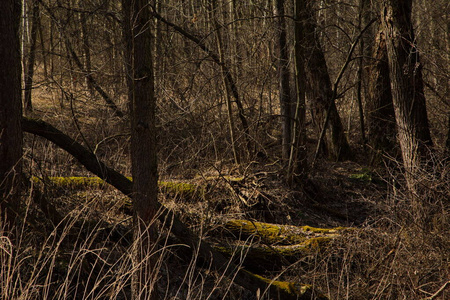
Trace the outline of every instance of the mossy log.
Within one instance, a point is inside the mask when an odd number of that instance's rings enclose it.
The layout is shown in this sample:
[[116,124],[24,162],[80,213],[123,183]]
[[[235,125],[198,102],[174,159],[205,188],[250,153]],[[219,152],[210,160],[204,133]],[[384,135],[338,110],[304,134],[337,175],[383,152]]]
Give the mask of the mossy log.
[[273,224],[253,221],[243,220],[231,220],[224,225],[225,233],[228,233],[239,239],[244,240],[253,237],[266,244],[287,245],[296,245],[304,243],[312,239],[326,240],[334,238],[338,236],[345,231],[352,230],[354,229],[346,227],[324,228],[319,228],[308,226],[297,226]]
[[[99,188],[106,184],[104,180],[98,177],[52,177],[40,178],[34,176],[31,180],[35,183],[45,182],[55,186],[59,188],[78,189],[90,188]],[[184,199],[197,199],[203,197],[204,193],[204,188],[194,184],[182,182],[168,181],[160,181],[159,183],[160,191],[164,193],[170,194]],[[131,176],[126,178],[132,181]]]
[[[170,224],[171,232],[183,243],[187,245],[204,260],[209,262],[212,269],[233,279],[235,283],[245,288],[254,293],[262,292],[269,290],[272,299],[279,299],[288,300],[293,299],[324,300],[326,298],[319,294],[315,294],[313,289],[300,289],[299,292],[305,292],[300,296],[294,288],[296,284],[282,284],[251,273],[245,270],[232,262],[221,253],[212,248],[210,244],[202,240],[189,229],[172,211],[168,210],[158,203],[160,211],[159,218],[164,224]],[[72,155],[91,172],[98,176],[131,198],[133,197],[132,188],[132,182],[120,173],[109,167],[101,161],[91,152],[86,149],[79,143],[49,124],[41,120],[35,120],[26,118],[22,118],[22,129],[26,132],[41,136],[54,143]]]
[[250,270],[257,272],[274,271],[282,269],[282,267],[296,262],[303,257],[320,251],[326,248],[326,245],[332,241],[332,237],[315,237],[306,240],[300,244],[290,245],[269,245],[258,243],[247,243],[238,245],[222,246],[215,246],[214,248],[228,257],[238,257],[243,260],[243,265]]
[[[290,298],[301,300],[330,300],[325,295],[317,291],[312,285],[302,284],[294,282],[284,281],[271,280],[259,275],[252,273],[248,271],[243,271],[258,280],[266,283],[270,285],[269,292],[270,296],[271,294],[271,299],[275,298],[278,299],[286,299],[281,296],[279,292],[282,291],[286,294],[291,296]],[[270,291],[270,288],[275,289]]]
[[291,264],[308,255],[324,250],[329,243],[343,232],[347,230],[352,230],[351,228],[339,227],[329,229],[325,228],[318,228],[307,226],[295,226],[274,224],[243,220],[231,220],[225,224],[221,233],[231,235],[236,239],[241,241],[229,246],[215,246],[216,250],[229,257],[234,256],[244,257],[243,263],[245,267],[256,272],[267,270],[278,270],[283,266]]

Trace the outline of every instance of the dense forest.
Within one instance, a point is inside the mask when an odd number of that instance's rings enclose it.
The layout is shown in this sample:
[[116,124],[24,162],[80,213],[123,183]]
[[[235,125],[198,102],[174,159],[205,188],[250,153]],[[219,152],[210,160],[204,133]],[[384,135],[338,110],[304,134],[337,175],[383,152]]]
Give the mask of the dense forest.
[[450,4],[445,0],[319,0],[66,0],[1,0],[0,13],[0,299],[356,299],[450,299]]

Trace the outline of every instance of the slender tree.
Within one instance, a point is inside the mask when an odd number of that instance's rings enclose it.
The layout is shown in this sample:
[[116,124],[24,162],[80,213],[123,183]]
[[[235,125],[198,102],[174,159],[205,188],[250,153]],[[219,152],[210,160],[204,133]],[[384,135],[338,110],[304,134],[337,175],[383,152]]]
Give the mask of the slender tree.
[[274,4],[274,13],[277,18],[276,26],[278,39],[278,58],[279,92],[282,136],[282,156],[284,161],[288,161],[291,149],[292,135],[293,113],[294,110],[291,96],[290,83],[289,60],[286,21],[284,15],[285,15],[284,0],[276,0]]
[[155,279],[157,275],[155,266],[157,261],[154,250],[157,235],[155,221],[158,213],[157,182],[158,178],[156,152],[156,137],[155,116],[156,100],[154,92],[154,78],[152,60],[152,35],[149,25],[151,18],[148,1],[142,0],[127,1],[123,0],[122,4],[124,11],[124,32],[126,47],[126,63],[127,73],[130,77],[128,81],[129,87],[129,101],[131,117],[131,154],[133,185],[134,233],[135,238],[134,257],[134,263],[136,271],[133,281],[132,290],[134,299],[158,299]]
[[412,0],[384,0],[383,4],[382,19],[383,29],[386,35],[386,42],[389,65],[389,71],[391,87],[399,140],[409,189],[415,193],[418,181],[422,168],[432,142],[429,127],[423,86],[422,71],[418,50],[415,44],[415,39],[411,20]]
[[305,92],[306,84],[304,66],[305,57],[302,43],[305,37],[303,21],[307,18],[305,17],[306,9],[305,0],[295,0],[294,5],[294,15],[295,19],[294,28],[294,51],[295,71],[296,105],[292,135],[292,140],[288,168],[288,182],[292,182],[295,180],[302,182],[307,178],[307,166],[306,123],[306,115]]
[[25,112],[32,112],[32,88],[34,72],[36,52],[37,33],[39,25],[40,11],[40,6],[38,0],[33,0],[32,19],[31,31],[30,44],[30,48],[28,56],[28,60],[26,66],[27,70],[26,71],[24,91],[24,106]]
[[18,207],[18,186],[20,182],[22,150],[22,138],[21,119],[22,115],[21,88],[21,69],[20,38],[19,31],[21,12],[21,2],[16,0],[4,0],[0,2],[0,211],[0,221],[4,222],[5,218],[9,224],[12,224],[16,215]]

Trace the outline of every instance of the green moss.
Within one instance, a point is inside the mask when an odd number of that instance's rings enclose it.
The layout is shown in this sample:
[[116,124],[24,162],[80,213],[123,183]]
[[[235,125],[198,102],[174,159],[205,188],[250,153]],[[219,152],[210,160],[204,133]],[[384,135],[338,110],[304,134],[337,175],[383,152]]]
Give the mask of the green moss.
[[[240,233],[244,238],[253,235],[259,237],[264,243],[275,244],[273,243],[293,245],[299,244],[316,237],[319,235],[325,235],[329,238],[333,238],[337,236],[339,232],[346,230],[348,228],[338,227],[329,229],[306,226],[299,227],[295,226],[280,225],[258,222],[253,222],[245,220],[233,220],[226,223],[224,227],[235,233]],[[311,233],[317,235],[311,237]]]
[[43,179],[33,176],[31,180],[35,183],[39,183],[42,181],[47,182],[58,187],[66,187],[76,189],[88,187],[94,187],[98,188],[100,186],[106,184],[103,180],[98,177],[48,177]]
[[373,181],[373,179],[372,172],[367,168],[361,168],[358,173],[351,174],[349,177],[349,178],[363,181],[369,181],[369,182]]
[[[294,282],[271,280],[259,275],[252,273],[248,271],[244,270],[244,271],[252,276],[258,280],[262,281],[290,295],[299,297],[296,299],[308,299],[325,300],[329,299],[324,295],[313,291],[313,286],[306,284],[302,284]],[[313,297],[314,294],[318,294]]]
[[[61,187],[75,189],[79,189],[89,187],[98,188],[104,185],[106,182],[98,177],[48,177],[43,179],[33,176],[31,180],[35,183],[39,183],[43,181],[51,184],[57,187]],[[170,193],[184,197],[198,197],[203,195],[204,189],[194,184],[179,182],[169,182],[163,181],[159,183],[161,191],[165,193]],[[132,180],[132,177],[126,177],[130,180]]]
[[204,195],[204,189],[195,184],[179,182],[158,182],[162,192],[170,193],[184,197],[194,198],[201,197]]

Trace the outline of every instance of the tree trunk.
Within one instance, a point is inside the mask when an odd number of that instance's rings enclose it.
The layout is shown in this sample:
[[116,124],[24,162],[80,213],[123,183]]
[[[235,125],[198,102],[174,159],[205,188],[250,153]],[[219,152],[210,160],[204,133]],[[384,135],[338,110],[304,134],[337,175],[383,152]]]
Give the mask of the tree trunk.
[[292,133],[293,116],[292,112],[294,111],[292,103],[290,87],[289,61],[288,50],[287,36],[284,4],[285,0],[276,0],[274,6],[274,14],[277,18],[276,26],[278,39],[278,64],[279,86],[280,113],[281,115],[282,141],[282,158],[284,162],[288,161],[290,154],[292,138],[291,139]]
[[386,43],[389,62],[389,71],[392,95],[399,139],[408,187],[411,192],[417,192],[418,183],[422,168],[432,143],[429,128],[425,99],[423,88],[422,67],[420,63],[418,50],[415,45],[415,41],[411,19],[412,0],[385,0],[382,15],[383,29],[386,35]]
[[[82,49],[84,56],[84,68],[83,68],[87,75],[88,74],[92,74],[92,65],[91,60],[90,45],[87,26],[87,17],[85,13],[79,13],[79,20],[81,24],[81,29],[80,33],[81,35]],[[91,97],[94,95],[94,88],[92,83],[85,74],[84,80],[85,78],[85,83],[89,90]],[[78,4],[81,4],[81,0],[80,3]]]
[[303,20],[305,28],[305,37],[304,42],[305,52],[305,57],[308,57],[305,66],[307,85],[307,96],[310,102],[313,119],[318,136],[319,136],[325,119],[327,114],[329,114],[329,120],[327,128],[327,136],[326,151],[329,157],[335,160],[344,160],[351,157],[351,152],[337,108],[334,101],[333,89],[324,54],[317,35],[317,31],[314,14],[309,2],[306,4],[307,10],[306,19]]
[[126,59],[127,73],[132,77],[129,81],[129,98],[131,121],[131,154],[133,185],[134,234],[135,238],[133,250],[135,273],[133,277],[132,289],[133,299],[158,299],[156,280],[158,276],[157,257],[155,250],[157,235],[155,222],[158,212],[157,182],[158,178],[156,152],[156,135],[155,116],[156,100],[154,92],[154,78],[152,60],[152,33],[148,25],[151,18],[148,2],[144,0],[136,0],[132,2],[124,0],[122,4],[125,12],[125,30],[126,42],[131,44],[127,45]]
[[[226,74],[230,71],[225,68],[225,64],[221,64],[222,82],[223,82],[228,118],[228,124],[230,132],[230,137],[234,160],[236,165],[238,165],[240,161],[240,158],[238,154],[236,142],[235,126],[233,118],[232,100],[226,78]],[[215,36],[217,45],[217,49],[220,61],[224,62],[225,60],[224,48],[222,36],[221,31],[221,26],[219,22],[219,18],[217,15],[217,0],[209,0],[211,16],[210,19],[213,20]]]
[[31,32],[30,43],[30,47],[28,59],[26,66],[27,69],[27,73],[25,77],[24,96],[24,108],[25,112],[32,112],[32,89],[34,70],[36,51],[37,33],[39,22],[40,15],[39,10],[39,2],[36,0],[33,1],[32,19]]
[[20,24],[21,10],[20,1],[10,0],[2,0],[0,3],[0,224],[9,227],[14,224],[14,220],[18,212],[19,204],[19,192],[18,187],[21,175],[22,141],[21,119],[22,115],[21,84],[21,71],[20,38],[19,32]]
[[392,155],[396,156],[394,152],[396,141],[395,117],[390,84],[389,69],[386,45],[385,33],[381,30],[379,30],[375,39],[375,47],[373,55],[373,62],[370,67],[369,74],[369,82],[367,106],[367,118],[369,143],[374,150],[384,151]]
[[306,84],[304,67],[304,63],[306,60],[302,45],[305,35],[304,27],[300,20],[306,20],[305,12],[306,14],[306,4],[304,0],[295,0],[294,7],[294,15],[295,19],[294,28],[294,52],[295,70],[296,106],[292,134],[292,141],[288,169],[288,183],[293,183],[294,180],[303,183],[307,176],[307,164],[306,125],[306,115],[305,92]]

